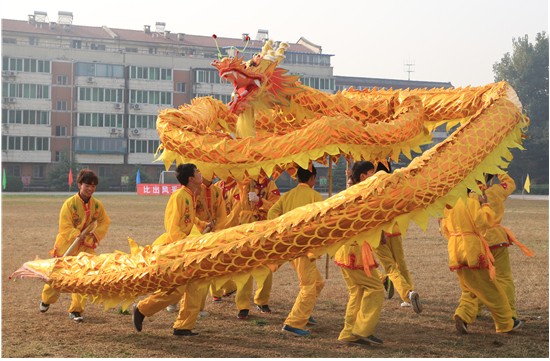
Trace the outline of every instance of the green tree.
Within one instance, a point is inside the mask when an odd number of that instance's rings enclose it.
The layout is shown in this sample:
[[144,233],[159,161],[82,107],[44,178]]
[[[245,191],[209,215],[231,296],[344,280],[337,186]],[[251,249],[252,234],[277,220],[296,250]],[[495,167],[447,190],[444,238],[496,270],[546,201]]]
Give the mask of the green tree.
[[547,193],[548,178],[549,146],[548,140],[549,124],[549,57],[549,41],[547,35],[544,31],[536,35],[535,44],[530,43],[527,35],[513,40],[513,54],[506,53],[501,60],[493,65],[493,70],[495,77],[495,81],[507,81],[515,90],[523,105],[525,111],[531,121],[528,132],[528,136],[523,145],[526,151],[513,150],[514,160],[510,165],[509,171],[511,176],[515,179],[520,189],[524,185],[520,183],[528,172],[533,185],[546,185],[545,189]]
[[73,183],[70,190],[77,190],[76,179],[78,171],[78,164],[75,162],[70,162],[66,154],[61,154],[61,160],[52,167],[48,174],[48,181],[51,189],[61,191],[68,191],[69,189],[68,181],[69,169],[72,169],[74,182]]

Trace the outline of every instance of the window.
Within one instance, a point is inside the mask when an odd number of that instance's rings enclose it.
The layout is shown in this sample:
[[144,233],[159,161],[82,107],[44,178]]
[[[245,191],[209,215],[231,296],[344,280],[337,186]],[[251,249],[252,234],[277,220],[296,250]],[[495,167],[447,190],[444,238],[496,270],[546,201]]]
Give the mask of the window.
[[2,109],[2,123],[23,124],[49,124],[50,113],[45,111],[27,110],[12,110]]
[[92,51],[93,50],[102,50],[102,51],[106,50],[106,46],[103,44],[98,44],[92,43],[90,47]]
[[176,85],[176,92],[185,93],[186,91],[186,83],[182,82],[177,82]]
[[38,38],[36,37],[29,37],[29,45],[38,45]]
[[61,155],[62,153],[58,151],[56,151],[55,154],[55,160],[53,161],[58,162],[60,162],[62,159],[62,155]]
[[157,54],[157,48],[155,47],[149,47],[149,54]]
[[99,177],[102,178],[104,177],[107,178],[112,176],[112,167],[108,166],[99,166],[98,169]]
[[64,126],[56,126],[55,133],[56,136],[66,136],[67,130],[68,129]]
[[9,176],[13,176],[20,177],[21,174],[20,167],[19,165],[6,165],[4,169],[6,170],[6,175]]
[[67,111],[67,101],[63,100],[61,100],[56,102],[56,110],[61,111]]
[[33,168],[33,178],[44,178],[44,165],[34,165]]
[[60,85],[67,85],[68,83],[68,77],[65,75],[58,75],[57,78],[57,84]]
[[81,49],[82,46],[82,42],[79,40],[73,40],[72,43],[72,48],[79,49]]
[[79,96],[79,100],[91,101],[102,102],[117,102],[121,103],[124,102],[123,95],[123,89],[94,88],[81,87],[78,92]]
[[130,66],[129,72],[131,80],[132,79],[157,80],[172,80],[172,69],[167,68],[149,67],[142,67]]
[[138,52],[138,49],[136,48],[132,48],[126,47],[125,50],[126,52],[130,52],[131,54],[131,52],[136,53]]
[[78,126],[106,127],[109,128],[122,128],[123,124],[123,114],[115,114],[93,113],[78,113]]
[[145,153],[154,154],[160,144],[160,140],[130,140],[130,153]]
[[3,43],[6,44],[16,44],[17,42],[16,38],[13,38],[3,37]]

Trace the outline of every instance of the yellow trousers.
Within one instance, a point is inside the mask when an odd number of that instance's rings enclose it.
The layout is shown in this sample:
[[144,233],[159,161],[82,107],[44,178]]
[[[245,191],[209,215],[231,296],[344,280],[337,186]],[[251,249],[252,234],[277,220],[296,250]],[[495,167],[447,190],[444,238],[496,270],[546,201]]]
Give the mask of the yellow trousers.
[[295,259],[290,262],[296,271],[298,277],[300,290],[292,309],[289,314],[284,323],[289,326],[301,329],[304,329],[313,311],[317,298],[324,286],[324,281],[316,266],[316,261],[311,261],[306,255]]
[[237,287],[234,281],[230,280],[229,280],[220,288],[219,289],[215,289],[215,284],[216,283],[212,282],[210,288],[210,292],[212,297],[221,297],[225,294],[228,294],[232,292],[236,291]]
[[[68,311],[69,313],[76,312],[83,313],[87,300],[87,296],[79,294],[73,293],[71,295],[71,303]],[[50,305],[56,303],[60,297],[60,293],[55,290],[51,288],[49,284],[45,284],[42,293],[41,298],[43,303]],[[83,252],[89,254],[94,255],[95,253],[94,249],[80,245],[77,248],[78,253]]]
[[396,290],[404,302],[410,302],[408,295],[409,291],[414,290],[414,285],[409,271],[405,261],[405,257],[402,244],[402,236],[396,236],[394,237],[387,237],[385,243],[374,249],[374,251],[380,263],[393,284]]
[[[270,270],[265,276],[257,277],[255,279],[257,284],[257,288],[256,292],[254,296],[254,303],[258,305],[268,305],[272,286],[273,274]],[[242,287],[237,283],[237,290],[235,298],[236,306],[239,311],[244,309],[249,310],[250,308],[250,299],[252,295],[253,291],[253,281],[254,277],[250,276],[248,280]]]
[[[87,296],[73,293],[71,295],[71,303],[68,312],[80,312],[80,313],[84,312],[84,308],[87,300]],[[60,293],[52,288],[51,288],[49,284],[45,284],[43,289],[41,298],[44,304],[51,304],[55,303],[59,299]]]
[[343,276],[349,291],[349,299],[344,320],[344,327],[340,333],[338,340],[345,341],[354,341],[359,340],[357,336],[366,337],[373,335],[381,314],[384,297],[384,290],[379,273],[375,268],[371,270],[372,275],[369,278],[363,270],[354,270],[341,268]]
[[210,289],[211,296],[214,297],[218,297],[218,298],[222,297],[224,293],[229,293],[235,291],[237,287],[233,280],[229,280],[220,288],[219,289],[215,289],[215,283],[213,280],[210,284],[210,288],[207,287],[203,290],[205,291],[203,295],[201,295],[201,304],[200,311],[204,310],[206,302],[206,299],[208,295],[208,289]]
[[149,317],[164,309],[169,305],[180,302],[180,308],[178,316],[173,326],[174,329],[188,329],[190,330],[194,328],[200,311],[201,304],[207,290],[208,284],[204,283],[199,285],[197,282],[191,282],[186,285],[180,287],[172,292],[162,291],[157,291],[143,300],[139,302],[137,306],[139,310],[144,316]]
[[473,323],[477,315],[478,305],[478,301],[486,305],[492,315],[496,328],[496,332],[509,332],[513,327],[512,311],[508,302],[506,295],[500,285],[495,281],[491,280],[487,269],[472,270],[464,268],[456,271],[462,291],[459,305],[455,312],[454,317],[458,316],[467,323]]
[[[518,315],[515,306],[515,285],[513,279],[509,256],[509,252],[508,247],[500,247],[491,250],[495,260],[494,264],[496,273],[496,281],[501,287],[504,291],[507,297],[512,313],[513,317],[517,319]],[[483,305],[479,302],[479,306]]]

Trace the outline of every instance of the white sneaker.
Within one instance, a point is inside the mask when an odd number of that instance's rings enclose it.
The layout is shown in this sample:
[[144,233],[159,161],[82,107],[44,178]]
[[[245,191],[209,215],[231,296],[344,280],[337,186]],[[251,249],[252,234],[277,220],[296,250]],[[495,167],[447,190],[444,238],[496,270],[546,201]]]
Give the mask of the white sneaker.
[[204,318],[204,317],[208,317],[209,316],[209,312],[205,311],[200,311],[199,313],[199,317]]
[[411,303],[407,302],[402,302],[401,305],[401,307],[412,307]]
[[176,312],[178,309],[178,305],[176,304],[172,304],[168,306],[167,305],[166,310],[167,312],[172,313]]

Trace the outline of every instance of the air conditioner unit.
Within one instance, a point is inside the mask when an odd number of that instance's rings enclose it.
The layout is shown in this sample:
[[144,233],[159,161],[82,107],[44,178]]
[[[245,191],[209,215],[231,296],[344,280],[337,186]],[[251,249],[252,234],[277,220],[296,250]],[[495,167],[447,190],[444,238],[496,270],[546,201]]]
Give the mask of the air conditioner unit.
[[94,80],[94,78],[92,77],[88,77],[87,80],[88,83],[92,83]]
[[10,71],[9,70],[8,75],[14,77],[12,76],[16,76],[17,73],[14,71]]
[[137,135],[140,134],[140,130],[136,128],[134,130],[133,128],[131,132],[133,135]]
[[118,133],[117,128],[111,128],[110,133],[111,134],[117,134]]
[[137,103],[133,105],[133,107],[135,110],[139,110],[140,109],[140,105]]
[[117,109],[121,109],[121,104],[119,103],[114,103],[114,108]]

